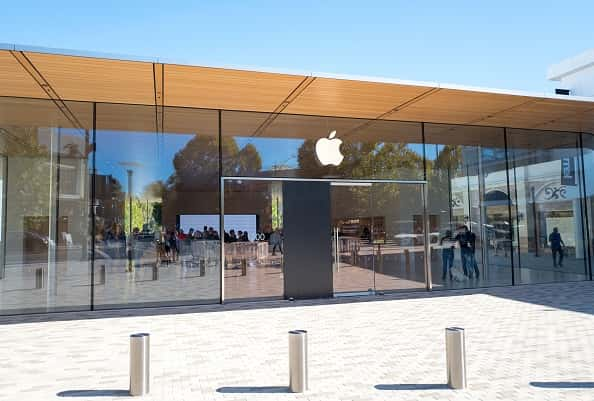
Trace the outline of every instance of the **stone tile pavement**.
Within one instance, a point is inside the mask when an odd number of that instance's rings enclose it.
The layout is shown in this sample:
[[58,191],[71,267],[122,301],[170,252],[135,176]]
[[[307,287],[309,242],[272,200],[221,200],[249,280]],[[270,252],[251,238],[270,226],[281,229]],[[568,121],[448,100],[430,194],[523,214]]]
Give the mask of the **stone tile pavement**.
[[[152,346],[152,389],[146,400],[511,400],[593,400],[594,393],[594,284],[590,282],[494,288],[484,290],[402,294],[391,296],[294,302],[278,301],[268,303],[58,314],[38,316],[0,318],[0,400],[125,400],[128,383],[128,334],[150,331]],[[453,325],[466,327],[469,389],[456,391],[445,388],[444,327]],[[310,391],[303,394],[288,394],[287,330],[296,328],[309,330]]]

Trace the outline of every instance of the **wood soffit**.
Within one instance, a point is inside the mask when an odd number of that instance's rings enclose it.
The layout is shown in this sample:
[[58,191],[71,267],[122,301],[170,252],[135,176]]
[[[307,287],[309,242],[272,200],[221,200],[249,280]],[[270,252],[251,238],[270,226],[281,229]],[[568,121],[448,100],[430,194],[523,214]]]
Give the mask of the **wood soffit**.
[[[135,125],[142,129],[166,130],[168,112],[184,115],[183,108],[198,108],[261,112],[265,113],[251,129],[255,137],[270,127],[279,126],[275,121],[279,116],[290,114],[438,123],[583,132],[594,132],[594,102],[487,92],[405,84],[228,69],[62,55],[11,50],[0,50],[0,96],[43,99],[50,99],[64,120],[77,127],[89,125],[87,107],[73,105],[72,101],[154,106],[137,114],[144,121]],[[125,123],[126,116],[114,107],[106,107],[112,110],[113,124],[105,124],[114,127]],[[22,118],[35,120],[35,116],[22,115]],[[8,112],[0,112],[0,117],[8,116]],[[81,109],[85,110],[82,117],[77,116]],[[190,122],[197,117],[188,115]],[[17,113],[10,118],[17,121]]]

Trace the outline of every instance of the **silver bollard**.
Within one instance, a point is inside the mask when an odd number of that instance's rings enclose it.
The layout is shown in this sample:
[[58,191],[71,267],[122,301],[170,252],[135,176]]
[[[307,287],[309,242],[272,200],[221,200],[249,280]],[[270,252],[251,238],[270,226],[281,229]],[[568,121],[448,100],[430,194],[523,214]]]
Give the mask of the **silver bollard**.
[[147,333],[130,334],[130,381],[129,392],[131,396],[141,396],[149,393],[150,387],[150,335]]
[[463,389],[467,387],[466,372],[465,339],[464,329],[457,327],[450,327],[445,329],[446,339],[447,378],[448,387],[455,389]]
[[99,284],[104,285],[105,285],[106,281],[106,266],[104,265],[102,265],[99,270]]
[[152,280],[155,281],[159,280],[159,268],[157,266],[153,266],[152,271]]
[[36,268],[35,271],[35,287],[36,289],[40,289],[43,288],[43,284],[44,278],[43,269],[41,268]]
[[301,393],[308,390],[307,342],[307,331],[303,330],[294,330],[289,332],[289,385],[291,392],[297,393]]

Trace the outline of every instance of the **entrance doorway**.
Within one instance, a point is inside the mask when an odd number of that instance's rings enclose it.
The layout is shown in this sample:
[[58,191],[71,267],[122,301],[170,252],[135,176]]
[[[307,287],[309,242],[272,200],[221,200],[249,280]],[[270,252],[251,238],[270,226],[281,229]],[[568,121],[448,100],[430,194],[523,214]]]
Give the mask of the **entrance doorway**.
[[[222,274],[221,299],[225,301],[280,298],[309,298],[359,294],[371,294],[384,292],[430,288],[429,261],[426,257],[430,240],[427,225],[424,181],[404,182],[385,180],[344,180],[255,177],[222,177],[221,182],[221,246]],[[240,229],[244,238],[239,237]]]
[[333,263],[333,286],[335,295],[355,295],[427,288],[429,281],[427,276],[426,243],[432,241],[426,230],[426,222],[423,189],[424,183],[378,182],[339,182],[331,182],[332,245]]

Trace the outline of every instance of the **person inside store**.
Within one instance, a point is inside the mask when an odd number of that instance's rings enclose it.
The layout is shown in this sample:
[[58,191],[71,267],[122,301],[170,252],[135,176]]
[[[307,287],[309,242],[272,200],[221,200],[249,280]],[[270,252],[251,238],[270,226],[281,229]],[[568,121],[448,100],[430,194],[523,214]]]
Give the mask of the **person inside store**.
[[226,242],[233,243],[238,241],[238,239],[234,229],[231,229],[229,232],[228,237],[228,241]]
[[364,227],[362,231],[361,238],[361,239],[369,241],[371,238],[371,233],[369,227],[365,226]]
[[270,237],[270,243],[272,246],[272,256],[276,256],[276,249],[278,248],[281,254],[283,254],[282,243],[282,234],[280,229],[276,228],[272,233]]
[[470,231],[466,225],[461,225],[455,239],[460,247],[461,253],[462,265],[464,273],[467,277],[472,278],[473,274],[477,279],[479,276],[479,270],[475,258],[476,236],[473,232]]
[[454,251],[456,243],[452,237],[452,233],[451,230],[446,230],[445,234],[440,240],[440,245],[442,249],[442,280],[445,280],[448,273],[451,280],[452,278],[452,274],[450,269],[453,267],[454,257]]
[[[549,236],[549,241],[552,253],[553,263],[555,268],[558,266],[563,268],[564,249],[565,245],[562,239],[557,227],[553,227],[553,231]],[[559,255],[559,258],[557,262],[557,255]]]

